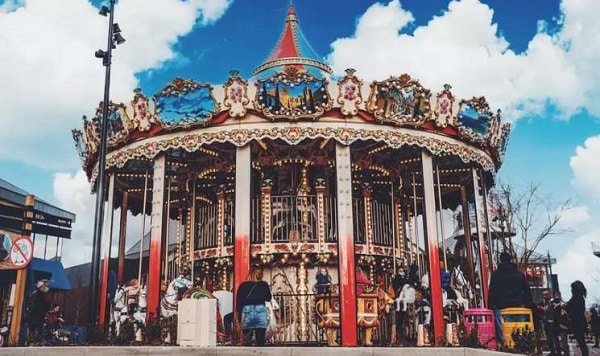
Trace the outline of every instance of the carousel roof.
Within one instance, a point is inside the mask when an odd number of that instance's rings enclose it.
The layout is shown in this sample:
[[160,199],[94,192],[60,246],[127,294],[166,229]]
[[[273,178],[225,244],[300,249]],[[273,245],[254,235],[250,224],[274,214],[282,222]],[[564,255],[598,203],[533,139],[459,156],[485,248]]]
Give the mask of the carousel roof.
[[[332,70],[315,51],[305,37],[300,28],[294,7],[290,5],[283,30],[277,43],[268,58],[259,66],[254,71],[254,75],[262,74],[262,76],[268,76],[286,67],[294,67],[299,70],[306,70],[314,74],[320,75],[319,71],[322,71],[332,74]],[[320,70],[315,72],[314,69]]]

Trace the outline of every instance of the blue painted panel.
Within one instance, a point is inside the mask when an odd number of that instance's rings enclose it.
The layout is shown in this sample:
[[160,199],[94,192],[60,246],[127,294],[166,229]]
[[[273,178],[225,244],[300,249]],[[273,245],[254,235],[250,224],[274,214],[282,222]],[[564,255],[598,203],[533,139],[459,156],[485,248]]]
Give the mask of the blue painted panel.
[[162,122],[167,126],[182,126],[197,123],[204,124],[209,121],[216,109],[216,103],[212,96],[210,87],[206,86],[202,86],[188,92],[184,92],[174,95],[155,95],[156,109],[157,115]]
[[478,111],[471,106],[465,103],[463,103],[460,108],[459,112],[458,117],[459,124],[466,128],[470,130],[477,135],[483,138],[487,136],[490,126],[491,114],[486,113],[482,113]]

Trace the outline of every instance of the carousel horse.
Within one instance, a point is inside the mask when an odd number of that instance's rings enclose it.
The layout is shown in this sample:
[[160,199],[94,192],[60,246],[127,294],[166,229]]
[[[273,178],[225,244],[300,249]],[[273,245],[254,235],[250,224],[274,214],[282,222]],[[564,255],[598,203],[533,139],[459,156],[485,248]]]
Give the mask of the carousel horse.
[[405,283],[402,288],[396,299],[396,311],[401,311],[406,312],[409,306],[414,305],[415,299],[415,295],[416,291],[414,287],[409,283]]
[[[464,298],[460,290],[453,285],[448,287],[453,293],[450,293],[442,288],[442,298],[444,307],[459,306],[463,307],[464,309],[468,308],[469,303],[468,299]],[[429,277],[428,272],[423,275],[421,279],[421,285],[425,290],[429,290]],[[460,269],[457,269],[465,282],[466,280],[460,271]],[[455,274],[457,268],[454,268],[453,274]],[[454,282],[457,280],[453,278]],[[451,294],[455,294],[450,297]]]
[[115,297],[113,298],[111,318],[111,322],[114,323],[115,336],[120,334],[120,328],[123,323],[127,321],[128,317],[128,309],[126,303],[125,292],[122,286],[117,286],[117,288],[115,291]]
[[160,302],[161,314],[162,318],[168,318],[173,316],[177,314],[177,309],[178,301],[185,291],[192,287],[192,282],[184,277],[180,276],[170,282],[165,293]]

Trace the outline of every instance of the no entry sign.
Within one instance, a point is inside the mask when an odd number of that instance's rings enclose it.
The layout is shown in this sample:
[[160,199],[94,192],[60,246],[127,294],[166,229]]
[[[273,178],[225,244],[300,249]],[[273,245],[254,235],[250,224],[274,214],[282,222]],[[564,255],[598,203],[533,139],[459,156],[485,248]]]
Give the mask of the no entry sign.
[[9,257],[12,264],[18,269],[26,267],[31,261],[33,253],[33,245],[30,239],[26,237],[21,237],[13,242],[11,248]]

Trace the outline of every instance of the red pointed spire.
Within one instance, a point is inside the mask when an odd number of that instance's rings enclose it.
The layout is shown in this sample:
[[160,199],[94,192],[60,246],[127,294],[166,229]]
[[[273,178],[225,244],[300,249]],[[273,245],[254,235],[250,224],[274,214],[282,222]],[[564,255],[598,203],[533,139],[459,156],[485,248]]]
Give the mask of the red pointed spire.
[[290,3],[287,13],[283,30],[279,39],[273,50],[265,62],[255,69],[254,73],[255,75],[270,68],[282,66],[294,66],[300,70],[304,70],[306,66],[315,67],[325,72],[332,73],[331,69],[312,48],[302,33],[299,26],[294,7]]

